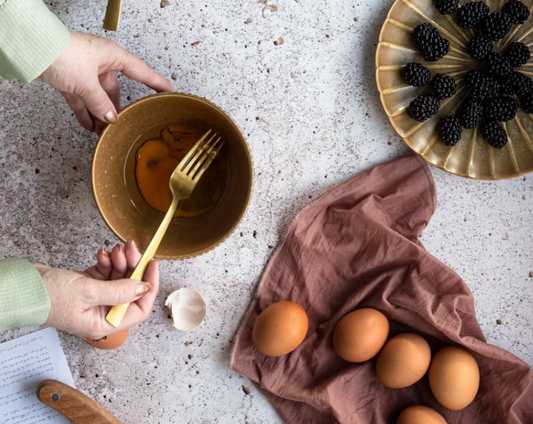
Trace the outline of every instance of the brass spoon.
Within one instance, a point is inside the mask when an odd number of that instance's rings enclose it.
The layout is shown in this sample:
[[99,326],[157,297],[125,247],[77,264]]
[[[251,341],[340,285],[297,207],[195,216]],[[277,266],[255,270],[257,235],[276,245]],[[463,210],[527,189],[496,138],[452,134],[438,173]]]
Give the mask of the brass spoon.
[[[158,229],[130,278],[138,281],[142,281],[145,271],[155,254],[168,228],[180,201],[188,198],[201,177],[216,157],[225,142],[220,143],[221,137],[217,138],[217,134],[212,135],[207,141],[205,141],[212,130],[208,130],[186,155],[172,173],[169,184],[173,197],[171,205]],[[113,327],[118,327],[124,316],[130,303],[126,304],[113,306],[107,314],[106,319]]]

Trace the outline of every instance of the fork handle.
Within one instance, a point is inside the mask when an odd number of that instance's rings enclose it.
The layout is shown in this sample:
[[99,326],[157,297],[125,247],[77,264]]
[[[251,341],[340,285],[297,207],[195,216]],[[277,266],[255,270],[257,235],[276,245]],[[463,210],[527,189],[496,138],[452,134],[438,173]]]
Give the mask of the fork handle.
[[[130,279],[140,281],[142,281],[145,271],[155,255],[160,244],[173,218],[180,199],[174,196],[170,207],[162,221],[158,229],[131,276]],[[115,327],[119,326],[129,306],[129,302],[125,304],[117,305],[112,307],[106,316],[106,321]]]
[[108,4],[107,6],[106,13],[103,26],[103,29],[110,31],[117,31],[119,27],[121,10],[122,0],[108,0]]

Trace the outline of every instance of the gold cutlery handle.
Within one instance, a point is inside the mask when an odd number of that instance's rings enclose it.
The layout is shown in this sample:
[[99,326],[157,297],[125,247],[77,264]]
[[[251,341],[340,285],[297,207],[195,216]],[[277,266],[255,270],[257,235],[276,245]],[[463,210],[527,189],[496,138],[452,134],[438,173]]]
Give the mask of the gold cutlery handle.
[[[160,244],[173,218],[179,203],[179,200],[175,195],[170,207],[162,221],[158,229],[131,276],[130,279],[142,281],[145,271],[155,255]],[[125,304],[117,305],[112,307],[106,316],[106,321],[115,327],[119,326],[129,306],[129,302]]]
[[105,17],[103,27],[105,30],[112,31],[117,31],[119,27],[120,19],[121,12],[122,0],[108,0],[108,3]]

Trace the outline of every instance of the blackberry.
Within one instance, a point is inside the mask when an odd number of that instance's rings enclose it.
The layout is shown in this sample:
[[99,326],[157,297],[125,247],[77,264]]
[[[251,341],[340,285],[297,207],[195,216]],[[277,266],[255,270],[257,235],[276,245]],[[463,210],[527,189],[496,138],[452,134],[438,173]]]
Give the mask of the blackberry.
[[472,70],[467,73],[465,77],[465,83],[467,88],[473,96],[482,98],[497,94],[499,90],[499,84],[497,80],[481,71],[477,70]]
[[484,116],[490,119],[498,121],[508,121],[514,118],[518,110],[519,105],[513,98],[509,97],[495,97],[487,99],[484,103]]
[[454,146],[461,140],[462,130],[459,120],[456,116],[450,116],[445,118],[441,119],[440,124],[440,137],[444,144],[448,146]]
[[429,23],[418,25],[414,30],[413,37],[415,44],[426,61],[436,61],[446,55],[450,50],[450,43],[440,35],[439,31]]
[[440,74],[436,74],[432,80],[431,83],[432,90],[437,99],[442,100],[446,98],[453,97],[456,93],[457,87],[454,78],[448,75]]
[[527,93],[519,98],[520,100],[520,105],[525,113],[529,114],[533,113],[533,91],[532,91],[528,93]]
[[502,149],[506,145],[508,140],[506,131],[502,127],[496,120],[490,120],[483,124],[481,128],[481,132],[483,136],[491,146],[498,149]]
[[515,0],[510,0],[503,7],[502,11],[510,16],[512,23],[517,24],[522,24],[530,17],[530,12],[528,8],[521,1]]
[[457,12],[457,19],[458,25],[464,28],[472,28],[478,25],[489,13],[489,7],[482,1],[475,1],[466,4],[459,8]]
[[471,129],[476,127],[481,120],[483,116],[483,107],[482,102],[479,98],[470,98],[464,102],[461,108],[459,116],[459,120],[462,126],[467,129]]
[[457,9],[459,4],[459,0],[436,0],[435,3],[436,7],[441,14],[445,15],[454,13]]
[[472,38],[468,44],[468,49],[471,57],[478,60],[484,60],[488,55],[488,54],[492,52],[492,45],[491,41],[486,38],[482,36],[477,36]]
[[529,92],[533,91],[533,80],[526,75],[519,72],[513,72],[501,85],[500,93],[506,95],[512,95],[523,96]]
[[403,78],[406,83],[412,86],[416,87],[420,87],[428,83],[431,77],[431,72],[426,68],[420,64],[415,62],[413,62],[406,65],[403,70]]
[[505,53],[505,55],[509,60],[512,67],[519,67],[527,63],[531,57],[531,53],[529,49],[525,44],[518,42],[514,42],[510,44]]
[[487,38],[492,41],[496,41],[501,39],[508,34],[511,28],[512,24],[510,16],[504,13],[498,12],[494,12],[482,20],[480,24],[480,30],[482,34]]
[[503,77],[509,76],[513,71],[510,61],[507,57],[501,55],[501,54],[495,52],[491,52],[487,57],[487,62],[489,73],[494,76]]
[[423,122],[435,115],[438,111],[440,107],[440,103],[438,99],[434,96],[428,95],[421,95],[412,101],[407,109],[408,115],[417,121]]

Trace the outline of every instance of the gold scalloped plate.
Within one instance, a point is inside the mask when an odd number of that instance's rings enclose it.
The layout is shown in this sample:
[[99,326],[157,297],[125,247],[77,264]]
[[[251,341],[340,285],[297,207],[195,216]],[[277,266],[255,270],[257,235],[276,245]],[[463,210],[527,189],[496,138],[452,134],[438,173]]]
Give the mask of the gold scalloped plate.
[[[503,124],[510,140],[501,151],[491,147],[476,129],[463,131],[461,141],[454,147],[448,147],[441,142],[437,133],[437,125],[441,118],[454,114],[467,94],[464,84],[464,74],[478,66],[475,60],[471,59],[467,52],[467,42],[474,35],[474,31],[461,29],[455,22],[455,15],[441,15],[435,7],[433,0],[396,0],[392,7],[382,28],[376,55],[376,76],[382,104],[394,128],[407,145],[430,164],[453,174],[474,179],[487,180],[497,180],[516,177],[533,171],[533,116],[526,114],[520,109],[515,119]],[[421,124],[408,116],[407,109],[411,101],[421,94],[428,93],[429,87],[416,88],[407,85],[402,79],[401,68],[409,62],[419,62],[431,70],[432,74],[441,73],[450,75],[455,78],[458,85],[457,95],[441,102],[439,114]],[[448,55],[436,62],[426,62],[418,52],[412,40],[412,32],[415,27],[428,21],[439,30],[442,36],[450,41],[451,49]],[[494,44],[494,51],[502,52],[510,42],[520,41],[531,47],[533,43],[533,16],[522,25],[513,25],[510,33],[502,40]],[[486,0],[492,12],[501,9],[505,1]],[[533,65],[531,61],[519,70],[533,78]],[[533,10],[533,0],[522,0],[529,8]]]

